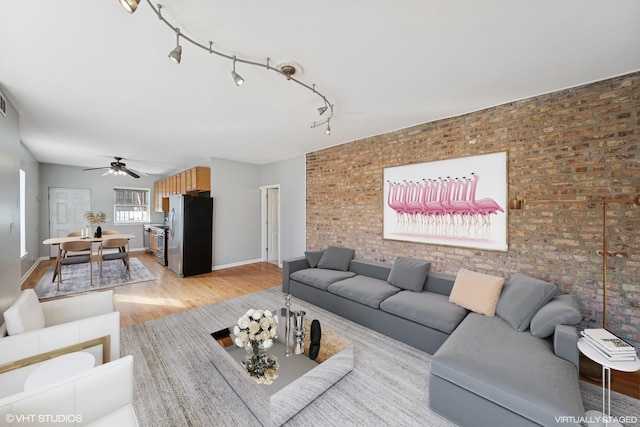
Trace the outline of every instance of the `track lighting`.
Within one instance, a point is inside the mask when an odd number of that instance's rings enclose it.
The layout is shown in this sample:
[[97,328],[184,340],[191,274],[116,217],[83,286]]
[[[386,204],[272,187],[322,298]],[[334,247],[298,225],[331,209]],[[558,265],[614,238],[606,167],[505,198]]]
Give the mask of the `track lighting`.
[[175,30],[176,32],[177,46],[168,54],[169,58],[179,64],[181,61],[182,46],[179,44],[180,40],[180,31],[177,27]]
[[135,12],[139,3],[140,0],[119,0],[121,5],[131,14]]
[[236,56],[233,56],[233,69],[231,73],[232,76],[234,81],[237,86],[241,86],[244,82],[244,80],[240,75],[236,73],[235,68],[236,60],[237,60]]
[[[175,31],[177,39],[177,45],[168,56],[179,64],[181,60],[182,47],[180,44],[180,37],[197,47],[210,53],[233,61],[233,70],[231,73],[236,85],[240,86],[244,83],[244,79],[235,71],[236,62],[240,62],[244,64],[262,68],[276,73],[287,78],[287,80],[297,83],[300,86],[307,89],[321,98],[324,103],[323,107],[318,108],[318,112],[321,116],[329,109],[329,114],[326,120],[318,123],[314,122],[311,128],[316,128],[326,123],[327,127],[325,133],[329,136],[331,132],[329,122],[333,116],[334,108],[325,95],[315,89],[315,84],[311,85],[302,82],[296,74],[296,67],[290,65],[286,65],[279,68],[270,66],[268,57],[265,63],[258,62],[246,59],[238,58],[213,49],[213,42],[209,41],[208,46],[180,33],[180,30],[163,17],[161,12],[162,8],[161,4],[154,5],[150,0],[146,0],[147,3],[157,15],[158,19],[174,31]],[[118,0],[124,9],[131,13],[135,12],[141,0]]]

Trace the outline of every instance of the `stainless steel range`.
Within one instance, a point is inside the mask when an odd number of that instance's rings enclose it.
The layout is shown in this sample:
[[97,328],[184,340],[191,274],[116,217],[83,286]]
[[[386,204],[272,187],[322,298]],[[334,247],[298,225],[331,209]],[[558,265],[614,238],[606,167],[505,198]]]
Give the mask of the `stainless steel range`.
[[154,225],[152,224],[144,227],[148,227],[149,239],[149,250],[155,254],[158,262],[162,265],[167,266],[168,264],[168,255],[167,250],[169,233],[168,232],[168,226],[162,225]]

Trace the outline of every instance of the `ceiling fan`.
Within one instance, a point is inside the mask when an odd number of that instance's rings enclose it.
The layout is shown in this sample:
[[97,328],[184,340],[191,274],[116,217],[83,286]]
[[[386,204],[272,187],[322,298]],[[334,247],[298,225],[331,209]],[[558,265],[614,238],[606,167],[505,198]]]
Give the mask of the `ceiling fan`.
[[131,169],[127,168],[125,163],[121,162],[122,158],[120,157],[113,157],[116,161],[110,163],[110,166],[106,167],[90,168],[86,168],[82,170],[84,171],[104,169],[108,169],[101,175],[104,176],[111,174],[120,175],[125,175],[127,174],[135,178],[140,178],[139,174],[147,176],[145,173]]

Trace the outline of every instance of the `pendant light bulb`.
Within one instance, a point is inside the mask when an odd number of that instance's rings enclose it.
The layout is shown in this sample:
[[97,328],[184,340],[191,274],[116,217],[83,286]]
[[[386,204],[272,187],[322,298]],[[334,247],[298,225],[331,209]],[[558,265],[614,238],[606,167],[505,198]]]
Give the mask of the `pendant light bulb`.
[[331,135],[331,129],[329,123],[327,123],[327,128],[325,132],[326,135]]
[[232,77],[234,81],[237,86],[241,86],[244,82],[244,80],[240,75],[236,73],[235,68],[236,61],[236,57],[234,55],[233,60],[233,69],[231,73]]
[[136,10],[140,0],[119,0],[120,3],[125,10],[131,14],[133,14]]

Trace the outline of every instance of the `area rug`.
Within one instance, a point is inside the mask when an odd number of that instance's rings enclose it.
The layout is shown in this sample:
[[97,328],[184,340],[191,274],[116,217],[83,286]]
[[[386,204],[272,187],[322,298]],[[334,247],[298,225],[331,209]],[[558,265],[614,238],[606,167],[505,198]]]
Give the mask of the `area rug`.
[[[208,334],[234,324],[240,315],[250,308],[275,308],[283,306],[283,295],[279,286],[215,304],[198,308],[126,328],[121,331],[121,354],[134,356],[134,405],[140,426],[260,426],[259,422],[215,368],[216,361],[210,349],[212,345],[219,345]],[[285,426],[422,426],[448,427],[454,424],[428,409],[428,380],[430,355],[300,300],[292,297],[292,309],[303,309],[310,318],[321,319],[322,326],[339,332],[354,343],[354,370],[288,421]],[[640,414],[640,401],[612,392],[612,413],[619,416]],[[586,409],[599,408],[601,395],[599,387],[580,382]]]
[[35,288],[36,293],[40,299],[72,294],[147,281],[155,280],[155,278],[147,268],[136,258],[130,258],[131,272],[131,279],[129,279],[121,262],[112,261],[103,263],[103,278],[101,282],[99,272],[99,262],[93,262],[93,285],[91,286],[89,278],[90,269],[88,263],[84,264],[71,265],[63,267],[62,281],[60,285],[60,290],[57,289],[57,279],[52,282],[53,275],[55,267],[49,267]]

